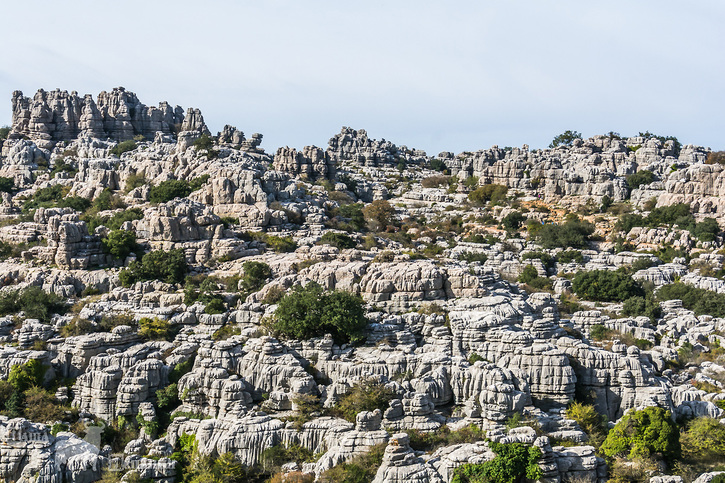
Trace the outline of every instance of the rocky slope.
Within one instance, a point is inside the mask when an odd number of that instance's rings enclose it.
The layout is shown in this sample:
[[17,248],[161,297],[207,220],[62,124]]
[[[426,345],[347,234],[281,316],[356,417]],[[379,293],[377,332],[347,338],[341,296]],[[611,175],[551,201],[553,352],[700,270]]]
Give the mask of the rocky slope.
[[[705,232],[708,217],[723,221],[722,165],[706,163],[711,150],[648,137],[599,136],[550,149],[498,148],[437,156],[367,137],[366,131],[343,128],[326,147],[278,148],[272,156],[260,148],[261,134],[248,139],[231,125],[212,138],[199,110],[144,106],[133,93],[120,88],[96,96],[39,91],[32,99],[14,92],[12,128],[2,147],[0,181],[6,180],[0,208],[0,319],[2,391],[7,400],[0,423],[0,476],[9,480],[45,483],[97,481],[104,471],[166,482],[188,480],[195,458],[231,456],[249,472],[235,482],[276,476],[287,481],[334,481],[333,472],[378,451],[369,481],[448,482],[463,465],[494,461],[499,443],[537,448],[541,481],[604,481],[632,463],[639,476],[679,482],[675,466],[658,463],[654,469],[605,454],[595,436],[568,408],[576,401],[589,405],[612,425],[630,411],[663,407],[677,422],[709,417],[725,425],[725,356],[721,353],[725,321],[716,302],[703,309],[664,293],[663,287],[689,287],[723,295],[723,238],[719,228]],[[294,339],[274,326],[280,298],[314,282],[326,291],[342,291],[361,297],[367,324],[359,341],[341,341],[332,333]],[[576,273],[621,273],[635,283],[651,312],[631,311],[632,302],[583,296]],[[645,216],[676,203],[688,203],[692,219],[641,223],[624,231],[616,223],[627,211]],[[564,231],[576,210],[594,228],[577,248],[542,237],[548,224]],[[383,404],[342,412],[363,386],[385,393]],[[18,382],[22,367],[42,367],[36,381],[46,393],[38,395]],[[168,273],[173,259],[149,260],[162,253],[180,253],[182,274]],[[425,435],[470,435],[427,446],[419,441]],[[689,462],[705,482],[715,467]],[[308,457],[270,456],[278,448],[307,453]],[[651,178],[636,187],[631,176],[647,172]]]

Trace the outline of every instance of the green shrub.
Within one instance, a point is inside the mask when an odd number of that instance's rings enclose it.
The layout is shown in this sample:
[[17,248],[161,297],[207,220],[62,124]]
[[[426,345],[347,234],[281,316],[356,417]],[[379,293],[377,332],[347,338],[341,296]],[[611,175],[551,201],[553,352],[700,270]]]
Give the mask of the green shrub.
[[537,464],[542,455],[541,450],[535,446],[528,446],[521,443],[502,444],[490,442],[489,446],[496,456],[493,460],[478,464],[465,463],[454,471],[451,483],[487,483],[491,482],[502,483],[516,483],[525,479],[537,480],[542,478],[543,473]]
[[139,174],[133,173],[128,176],[125,184],[124,191],[127,193],[138,187],[145,185],[147,181],[146,180],[143,174]]
[[135,232],[118,229],[111,231],[108,236],[102,239],[102,244],[104,252],[108,253],[118,259],[124,260],[129,254],[137,249]]
[[321,244],[325,244],[333,246],[339,249],[347,249],[354,248],[357,244],[351,237],[345,234],[334,232],[326,232],[321,238],[318,243]]
[[2,147],[4,143],[7,139],[11,130],[12,129],[8,126],[4,126],[0,127],[0,148]]
[[164,203],[172,200],[178,197],[181,198],[187,197],[193,191],[190,185],[190,183],[184,180],[168,180],[162,182],[158,185],[150,187],[149,198],[152,203]]
[[56,205],[68,192],[70,188],[59,185],[55,185],[37,190],[33,196],[25,201],[22,210],[24,214],[40,207],[51,207]]
[[12,192],[14,188],[15,187],[13,178],[5,177],[0,177],[0,192]]
[[594,324],[590,329],[590,335],[593,340],[597,340],[599,341],[607,339],[611,337],[614,331],[600,324]]
[[274,235],[270,235],[263,232],[248,232],[248,235],[253,239],[263,243],[276,252],[281,253],[286,253],[293,252],[298,246],[290,236],[285,237],[281,237]]
[[444,161],[436,158],[432,158],[430,162],[430,168],[433,170],[441,172],[446,172],[448,169]]
[[37,319],[43,322],[49,322],[53,313],[64,313],[67,306],[64,299],[55,294],[43,291],[40,287],[35,286],[32,286],[19,290],[4,292],[0,295],[0,315],[8,315],[23,311],[27,318]]
[[476,262],[485,263],[489,257],[484,253],[464,252],[459,255],[459,259],[470,263]]
[[267,280],[272,277],[272,272],[270,267],[266,263],[253,261],[248,261],[243,264],[244,277],[241,278],[245,292],[257,292],[263,287]]
[[680,438],[683,456],[688,460],[706,463],[720,462],[725,461],[725,425],[721,424],[717,419],[706,417],[699,417],[688,423],[687,430],[682,433]]
[[504,201],[508,190],[507,186],[495,184],[488,184],[471,191],[468,196],[469,201],[475,205],[482,206],[489,202],[494,205]]
[[626,177],[626,182],[630,190],[638,189],[640,186],[649,184],[653,182],[655,178],[654,173],[648,170],[642,170]]
[[631,410],[625,414],[610,432],[600,448],[607,457],[623,456],[631,459],[638,458],[647,458],[658,453],[669,460],[680,457],[680,445],[678,428],[672,419],[670,412],[658,407],[649,407],[642,410]]
[[608,302],[616,301],[621,302],[631,297],[639,296],[643,297],[645,293],[640,283],[636,281],[629,275],[620,271],[596,270],[595,271],[581,272],[577,274],[572,283],[572,289],[577,296],[585,300]]
[[191,188],[192,192],[200,189],[207,183],[210,178],[210,174],[205,174],[201,176],[200,177],[194,178],[190,181],[189,186]]
[[175,249],[167,252],[162,250],[153,251],[144,255],[140,261],[135,261],[131,263],[128,269],[122,270],[119,274],[119,278],[123,286],[129,287],[137,281],[154,280],[160,280],[167,283],[180,283],[184,281],[184,277],[188,270],[188,268],[183,250],[179,249]]
[[382,443],[371,447],[367,453],[355,456],[351,459],[332,468],[321,474],[319,481],[322,483],[368,483],[373,481],[382,462],[386,444]]
[[173,340],[174,335],[174,330],[169,321],[158,318],[153,318],[153,319],[144,317],[139,320],[139,334],[143,337],[150,340]]
[[212,159],[218,157],[219,151],[213,149],[214,143],[214,139],[204,132],[200,137],[193,142],[193,146],[199,151],[205,151],[207,159]]
[[126,140],[128,141],[123,141],[119,143],[113,148],[110,151],[111,154],[121,157],[122,154],[136,149],[138,146],[135,141],[131,140]]
[[217,296],[208,301],[205,306],[205,314],[220,314],[225,313],[227,309],[226,305],[221,297]]
[[268,472],[275,472],[279,470],[284,463],[295,462],[301,465],[302,463],[314,461],[312,452],[306,448],[297,444],[293,444],[287,447],[281,444],[270,447],[264,450],[261,455],[260,460],[263,469]]
[[623,306],[622,315],[633,317],[644,316],[649,317],[653,323],[662,316],[662,310],[658,303],[653,298],[650,293],[643,297],[639,296],[631,297],[625,300]]
[[39,360],[32,359],[23,364],[17,364],[12,366],[8,376],[8,381],[14,391],[22,393],[34,386],[42,386],[45,374],[50,367],[42,364]]
[[555,148],[559,146],[571,146],[574,140],[578,139],[582,139],[582,134],[576,131],[568,130],[558,135],[552,140],[548,148]]
[[387,200],[376,200],[362,208],[362,213],[366,222],[372,231],[379,231],[387,229],[390,226],[395,226],[396,222],[395,217],[396,214],[395,209]]
[[386,388],[384,384],[367,379],[355,385],[345,395],[340,398],[335,406],[329,410],[332,415],[343,418],[354,423],[356,419],[356,415],[363,411],[372,411],[379,409],[384,412],[389,406],[389,402],[395,397],[395,393],[390,389]]
[[545,252],[539,251],[533,251],[525,253],[521,256],[521,261],[532,259],[537,259],[541,261],[545,268],[550,269],[554,269],[555,260],[552,256]]
[[98,216],[94,214],[87,213],[81,217],[87,223],[89,234],[93,234],[98,226],[105,226],[111,230],[118,230],[127,221],[131,221],[138,220],[143,218],[143,211],[139,208],[131,208],[118,212],[111,216]]
[[589,239],[596,229],[591,223],[581,220],[577,217],[572,217],[564,223],[560,225],[547,224],[545,225],[540,225],[533,236],[535,240],[545,248],[549,249],[554,248],[587,248]]
[[656,293],[656,298],[661,301],[677,299],[682,300],[683,305],[686,309],[691,310],[697,315],[711,315],[714,317],[725,317],[725,294],[720,294],[707,290],[698,288],[679,282],[661,286]]
[[566,264],[573,262],[580,264],[584,263],[582,251],[571,249],[559,253],[556,257],[556,261],[559,263]]
[[286,337],[303,340],[330,333],[337,343],[358,342],[364,338],[363,332],[368,323],[364,315],[363,302],[359,296],[340,291],[324,292],[320,285],[310,281],[304,288],[298,286],[279,301],[274,317],[273,329]]
[[513,231],[518,230],[522,225],[527,218],[521,213],[517,211],[514,211],[505,216],[502,220],[502,225],[506,230]]

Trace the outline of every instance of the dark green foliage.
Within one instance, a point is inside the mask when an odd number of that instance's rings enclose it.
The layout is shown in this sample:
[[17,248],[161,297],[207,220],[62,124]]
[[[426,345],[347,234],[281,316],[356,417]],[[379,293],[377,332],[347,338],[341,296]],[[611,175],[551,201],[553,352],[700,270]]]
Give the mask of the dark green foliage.
[[645,293],[641,285],[628,274],[619,271],[595,270],[596,271],[581,272],[575,277],[572,283],[572,289],[579,297],[585,300],[608,302],[622,302],[631,297],[643,297]]
[[582,139],[582,134],[576,131],[568,130],[563,133],[556,136],[552,141],[549,146],[549,148],[555,148],[559,146],[571,146],[574,140],[578,139]]
[[190,187],[192,192],[195,191],[199,190],[202,186],[206,184],[210,178],[210,174],[205,174],[199,177],[195,178],[194,178],[190,181],[189,186]]
[[0,192],[11,192],[14,188],[14,182],[13,178],[5,177],[0,177]]
[[85,198],[76,196],[66,197],[59,201],[57,205],[60,207],[68,207],[73,209],[81,213],[87,210],[91,205],[91,201]]
[[631,267],[631,271],[634,273],[638,272],[638,271],[647,269],[654,265],[653,261],[647,257],[641,257],[634,262]]
[[430,168],[435,171],[444,172],[444,173],[448,171],[448,169],[444,161],[436,158],[432,158],[430,162]]
[[552,256],[545,252],[541,251],[533,251],[525,253],[521,256],[521,261],[532,259],[539,259],[542,263],[547,269],[554,269],[555,260]]
[[560,253],[556,256],[556,260],[558,263],[567,264],[573,262],[580,264],[584,263],[583,262],[583,256],[582,252],[578,250],[570,249]]
[[279,302],[275,313],[274,330],[289,338],[304,340],[330,333],[337,343],[358,342],[364,338],[363,331],[367,325],[367,320],[364,315],[363,302],[360,297],[344,291],[324,292],[321,286],[312,282],[303,287],[297,286],[294,290],[283,297]]
[[205,151],[207,159],[211,159],[215,158],[219,155],[219,151],[213,149],[214,143],[214,139],[205,133],[198,138],[194,141],[193,145],[199,152]]
[[151,280],[160,280],[167,283],[180,283],[184,281],[184,277],[188,270],[188,268],[183,250],[179,249],[175,249],[167,252],[162,250],[153,251],[143,256],[140,262],[136,260],[130,264],[129,268],[122,270],[119,274],[119,278],[122,284],[127,287],[138,281]]
[[150,188],[149,198],[152,203],[164,203],[178,197],[180,198],[187,197],[193,191],[188,181],[182,180],[168,180]]
[[681,444],[683,456],[688,460],[706,463],[712,463],[725,461],[725,425],[721,424],[717,419],[706,417],[699,417],[688,423],[686,431],[681,434]]
[[638,135],[639,137],[643,137],[646,139],[657,139],[664,145],[669,140],[673,140],[673,148],[675,157],[679,156],[681,149],[682,145],[676,137],[672,136],[662,136],[656,135],[648,131],[642,133],[641,131]]
[[653,182],[655,178],[653,173],[648,170],[642,170],[626,177],[626,182],[630,190],[638,189],[640,186],[649,184]]
[[496,455],[493,460],[479,464],[464,464],[455,470],[451,483],[517,483],[526,480],[538,480],[544,475],[538,465],[538,461],[542,454],[540,449],[535,446],[528,446],[521,443],[502,444],[490,442],[489,446]]
[[332,232],[326,232],[321,238],[318,243],[321,244],[325,244],[333,246],[339,249],[347,249],[354,248],[357,244],[351,237],[347,235],[342,233]]
[[169,412],[178,406],[181,402],[178,396],[178,383],[172,383],[162,389],[156,390],[157,403],[157,407],[164,412]]
[[463,252],[459,257],[460,260],[463,260],[469,263],[477,262],[484,263],[487,261],[488,257],[485,253]]
[[613,334],[612,330],[600,324],[595,324],[590,329],[590,335],[593,340],[597,340],[599,341],[604,340],[608,338]]
[[470,192],[468,196],[470,202],[478,206],[482,206],[489,202],[493,205],[498,204],[504,200],[508,191],[508,187],[496,184],[488,184],[475,189]]
[[517,281],[525,284],[533,289],[540,290],[550,290],[552,287],[552,283],[550,279],[546,277],[540,277],[536,269],[533,265],[527,265],[518,278]]
[[0,148],[2,147],[4,143],[7,139],[11,129],[9,126],[2,126],[4,127],[0,127]]
[[171,370],[169,374],[169,382],[173,384],[174,383],[178,383],[182,376],[186,374],[192,370],[194,363],[195,359],[195,355],[191,355],[193,356],[186,360],[175,365]]
[[215,297],[210,300],[205,306],[205,314],[220,314],[225,313],[227,309],[223,299],[219,298],[220,297]]
[[346,185],[348,191],[355,193],[357,186],[357,181],[352,178],[348,175],[344,174],[338,174],[337,178],[339,182],[340,182]]
[[621,456],[631,458],[646,458],[656,454],[660,454],[669,460],[680,457],[680,450],[679,431],[671,416],[670,412],[658,407],[649,407],[639,411],[631,410],[626,414],[622,418],[609,433],[601,448],[602,452],[609,457]]
[[656,293],[657,300],[663,301],[677,299],[682,300],[684,307],[695,312],[696,315],[711,315],[714,317],[725,317],[725,294],[720,294],[707,290],[698,288],[679,282],[662,286]]
[[55,163],[51,172],[51,177],[56,177],[58,173],[65,172],[63,173],[68,173],[71,177],[76,174],[78,170],[72,165],[68,163],[66,163],[64,159],[60,158]]
[[39,207],[48,207],[53,206],[63,198],[67,193],[68,189],[60,185],[55,185],[37,190],[33,197],[25,201],[23,205],[22,211],[26,213]]
[[354,230],[359,232],[364,230],[366,224],[365,221],[365,217],[362,210],[364,205],[360,203],[352,203],[350,204],[344,205],[339,208],[339,213],[344,217],[349,219],[350,224],[354,229]]
[[45,374],[50,367],[44,365],[38,360],[32,359],[25,363],[14,365],[11,369],[8,378],[9,383],[15,391],[22,393],[34,386],[42,386]]
[[270,267],[266,263],[253,261],[248,261],[243,264],[244,275],[241,279],[244,287],[244,290],[248,292],[255,292],[261,289],[264,285],[266,281],[272,277],[272,272]]
[[119,143],[115,147],[111,149],[110,153],[119,157],[124,153],[130,151],[135,150],[138,146],[135,141],[131,140],[127,140]]
[[111,231],[106,238],[101,239],[104,252],[108,253],[114,257],[122,260],[126,258],[129,254],[137,249],[135,232],[117,229]]
[[641,215],[635,214],[622,214],[619,219],[615,225],[615,230],[621,231],[625,233],[629,233],[633,227],[647,226],[646,218]]
[[594,225],[586,221],[578,219],[577,217],[572,217],[563,224],[559,225],[548,224],[542,225],[536,232],[533,238],[545,248],[586,248],[589,240],[595,229]]
[[711,218],[706,218],[701,222],[696,223],[694,229],[690,230],[695,237],[702,241],[714,241],[716,236],[721,232],[721,228],[715,219]]
[[8,315],[23,311],[26,317],[37,319],[43,322],[49,322],[53,313],[63,313],[67,307],[63,299],[55,294],[43,291],[40,287],[35,286],[31,286],[20,290],[10,291],[0,294],[0,315]]
[[87,222],[89,233],[94,233],[96,228],[101,225],[105,226],[111,230],[119,230],[125,221],[131,221],[138,220],[143,218],[143,211],[139,208],[131,208],[118,212],[111,216],[105,216],[101,217],[95,216],[84,216],[83,219]]
[[628,298],[624,301],[622,314],[630,317],[644,316],[649,317],[653,323],[662,316],[662,310],[658,303],[654,299],[651,294],[647,294],[645,297],[637,296]]
[[384,412],[389,406],[389,402],[395,397],[395,393],[390,389],[386,388],[384,384],[367,379],[353,386],[345,395],[340,398],[335,406],[329,410],[332,415],[343,418],[351,422],[355,422],[357,413],[364,411],[373,411],[377,408]]
[[503,227],[507,230],[513,231],[518,230],[526,219],[524,215],[517,211],[513,211],[504,217],[501,222]]

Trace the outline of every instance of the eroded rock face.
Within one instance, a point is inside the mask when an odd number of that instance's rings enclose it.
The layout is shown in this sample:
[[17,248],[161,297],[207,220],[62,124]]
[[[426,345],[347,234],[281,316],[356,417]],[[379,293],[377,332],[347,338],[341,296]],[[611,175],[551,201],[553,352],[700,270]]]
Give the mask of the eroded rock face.
[[274,168],[278,171],[287,173],[293,176],[301,176],[312,180],[320,178],[334,179],[335,173],[335,164],[328,153],[315,146],[307,146],[300,152],[293,148],[279,148],[276,153],[274,159]]
[[19,91],[13,92],[13,118],[10,139],[16,139],[26,136],[42,147],[51,148],[59,141],[71,141],[80,136],[88,136],[98,138],[109,138],[120,141],[128,140],[138,135],[153,139],[157,131],[167,134],[174,132],[175,126],[183,124],[186,131],[202,130],[203,119],[197,109],[190,112],[186,120],[180,107],[173,108],[166,102],[159,103],[159,107],[148,107],[139,101],[135,94],[120,87],[108,92],[100,92],[95,103],[90,94],[80,98],[77,93],[57,90],[47,92],[41,89],[32,98],[26,97]]

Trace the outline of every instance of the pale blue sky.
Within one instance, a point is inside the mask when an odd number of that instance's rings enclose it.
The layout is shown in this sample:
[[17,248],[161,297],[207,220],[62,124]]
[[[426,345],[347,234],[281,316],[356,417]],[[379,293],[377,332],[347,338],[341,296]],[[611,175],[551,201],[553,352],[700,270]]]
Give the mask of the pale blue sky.
[[328,139],[344,125],[368,130],[369,135],[436,154],[443,150],[458,152],[500,145],[545,147],[556,134],[571,128],[588,136],[613,130],[628,135],[647,130],[718,149],[725,149],[725,97],[722,90],[725,77],[725,2],[718,0],[581,1],[504,0],[490,1],[246,1],[40,1],[4,2],[0,22],[0,126],[11,123],[10,95],[16,88],[31,96],[38,88],[74,90],[93,94],[122,85],[150,106],[164,100],[186,107],[200,107],[213,133],[230,123],[247,133],[262,132],[268,153],[280,146],[326,145]]

